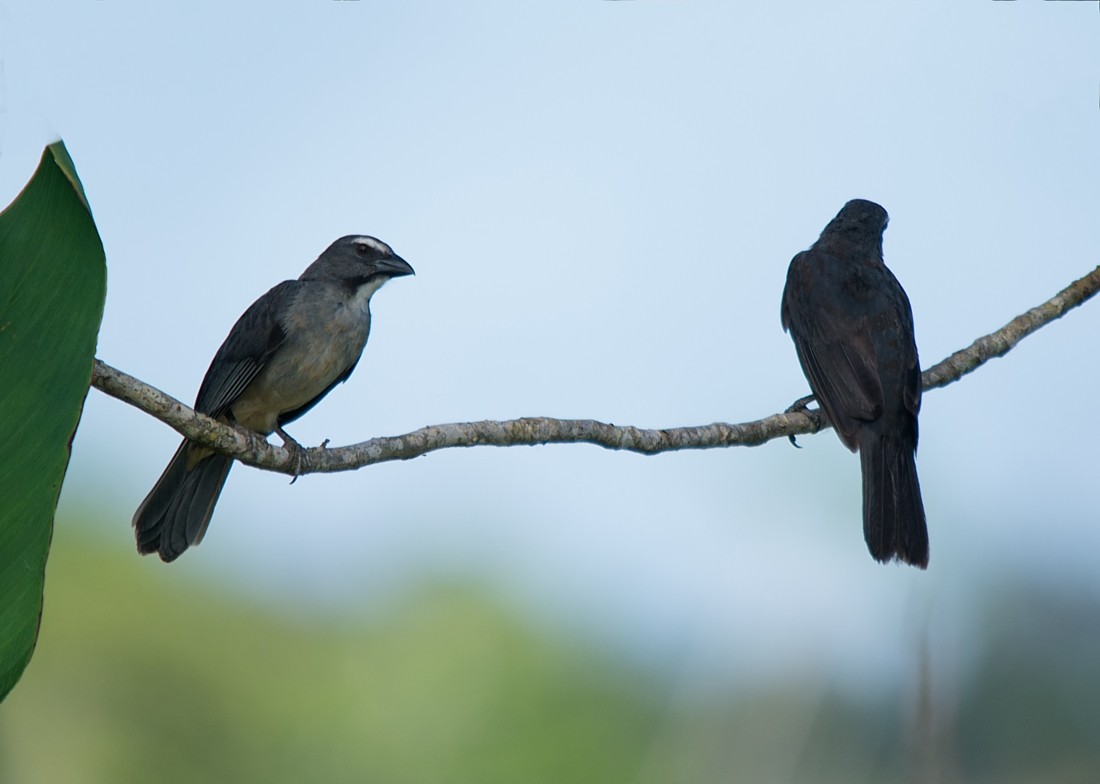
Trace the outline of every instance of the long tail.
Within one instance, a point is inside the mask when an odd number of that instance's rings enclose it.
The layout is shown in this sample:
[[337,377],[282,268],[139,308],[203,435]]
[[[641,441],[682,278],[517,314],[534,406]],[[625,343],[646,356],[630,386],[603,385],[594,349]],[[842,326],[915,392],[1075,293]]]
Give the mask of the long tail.
[[894,558],[921,568],[926,568],[929,560],[929,542],[915,461],[915,442],[899,435],[876,433],[865,427],[861,434],[859,447],[863,481],[863,515],[865,540],[872,556],[882,563]]
[[163,561],[171,562],[192,545],[197,545],[202,539],[233,461],[227,457],[213,453],[199,458],[192,466],[188,466],[189,460],[194,460],[196,447],[184,441],[160,478],[135,513],[133,521],[138,551],[143,554],[157,552]]

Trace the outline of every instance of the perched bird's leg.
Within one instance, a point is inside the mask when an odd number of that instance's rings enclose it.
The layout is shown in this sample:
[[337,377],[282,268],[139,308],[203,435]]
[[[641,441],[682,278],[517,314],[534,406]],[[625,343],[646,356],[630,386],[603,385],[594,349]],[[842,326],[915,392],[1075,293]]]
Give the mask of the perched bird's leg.
[[[816,399],[814,395],[811,394],[795,400],[785,411],[785,413],[808,413],[808,404]],[[795,435],[790,435],[788,438],[791,444],[796,448],[802,448],[797,444]]]
[[806,413],[809,402],[816,400],[815,395],[811,394],[795,400],[785,411],[785,413],[792,413],[799,412]]
[[304,453],[304,448],[293,438],[283,430],[281,426],[276,425],[275,431],[283,441],[283,447],[291,454],[294,461],[294,472],[291,484],[295,482],[300,474]]

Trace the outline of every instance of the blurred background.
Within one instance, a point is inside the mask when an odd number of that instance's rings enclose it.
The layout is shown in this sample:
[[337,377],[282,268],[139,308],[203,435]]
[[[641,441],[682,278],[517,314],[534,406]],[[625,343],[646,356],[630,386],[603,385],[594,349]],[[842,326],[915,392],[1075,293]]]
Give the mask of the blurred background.
[[[443,422],[542,414],[656,427],[753,420],[781,410],[808,390],[777,312],[787,265],[850,197],[874,198],[891,212],[885,259],[909,292],[926,367],[1044,300],[1097,265],[1100,236],[1096,4],[1068,2],[750,4],[723,2],[320,2],[293,6],[0,1],[0,203],[7,205],[30,176],[45,144],[61,135],[78,167],[108,253],[109,288],[98,356],[187,402],[221,341],[244,308],[276,282],[295,277],[338,235],[369,232],[388,242],[418,270],[375,296],[372,339],[354,376],[290,430],[303,444],[345,444]],[[829,433],[757,447],[643,457],[584,446],[454,450],[341,475],[287,477],[236,467],[202,546],[170,566],[135,555],[129,519],[179,442],[173,430],[94,390],[89,393],[59,508],[38,649],[23,679],[0,708],[0,782],[180,781],[1093,782],[1100,778],[1100,588],[1095,415],[1100,307],[1090,302],[960,382],[925,397],[919,462],[933,550],[929,571],[874,564],[861,541],[859,462]]]

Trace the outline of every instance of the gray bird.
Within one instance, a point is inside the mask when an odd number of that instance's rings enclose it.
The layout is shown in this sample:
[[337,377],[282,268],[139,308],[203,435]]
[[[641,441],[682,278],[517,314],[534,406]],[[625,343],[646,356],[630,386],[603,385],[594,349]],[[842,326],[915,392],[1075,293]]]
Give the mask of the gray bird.
[[[413,268],[384,242],[369,236],[349,235],[336,240],[296,280],[279,283],[246,309],[217,352],[205,376],[195,401],[195,410],[226,423],[234,423],[266,436],[278,432],[288,450],[298,453],[302,449],[282,428],[301,416],[352,374],[367,342],[371,319],[369,308],[371,296],[390,278],[414,274]],[[157,552],[168,563],[202,540],[233,460],[185,439],[153,489],[138,508],[132,520],[139,553]]]
[[858,199],[847,202],[809,250],[797,254],[790,263],[780,314],[784,329],[789,330],[810,388],[844,445],[860,454],[863,485],[863,519],[865,540],[874,559],[885,562],[895,558],[923,569],[929,562],[929,540],[915,461],[922,382],[911,307],[904,289],[884,263],[882,241],[889,220],[886,210],[874,202]]

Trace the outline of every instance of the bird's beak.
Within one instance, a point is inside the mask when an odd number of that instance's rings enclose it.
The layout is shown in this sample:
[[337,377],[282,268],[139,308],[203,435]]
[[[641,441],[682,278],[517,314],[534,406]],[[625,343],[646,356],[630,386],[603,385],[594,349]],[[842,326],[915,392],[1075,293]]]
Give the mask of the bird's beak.
[[396,255],[380,260],[377,264],[377,271],[390,277],[396,277],[416,274],[413,269],[402,257]]

